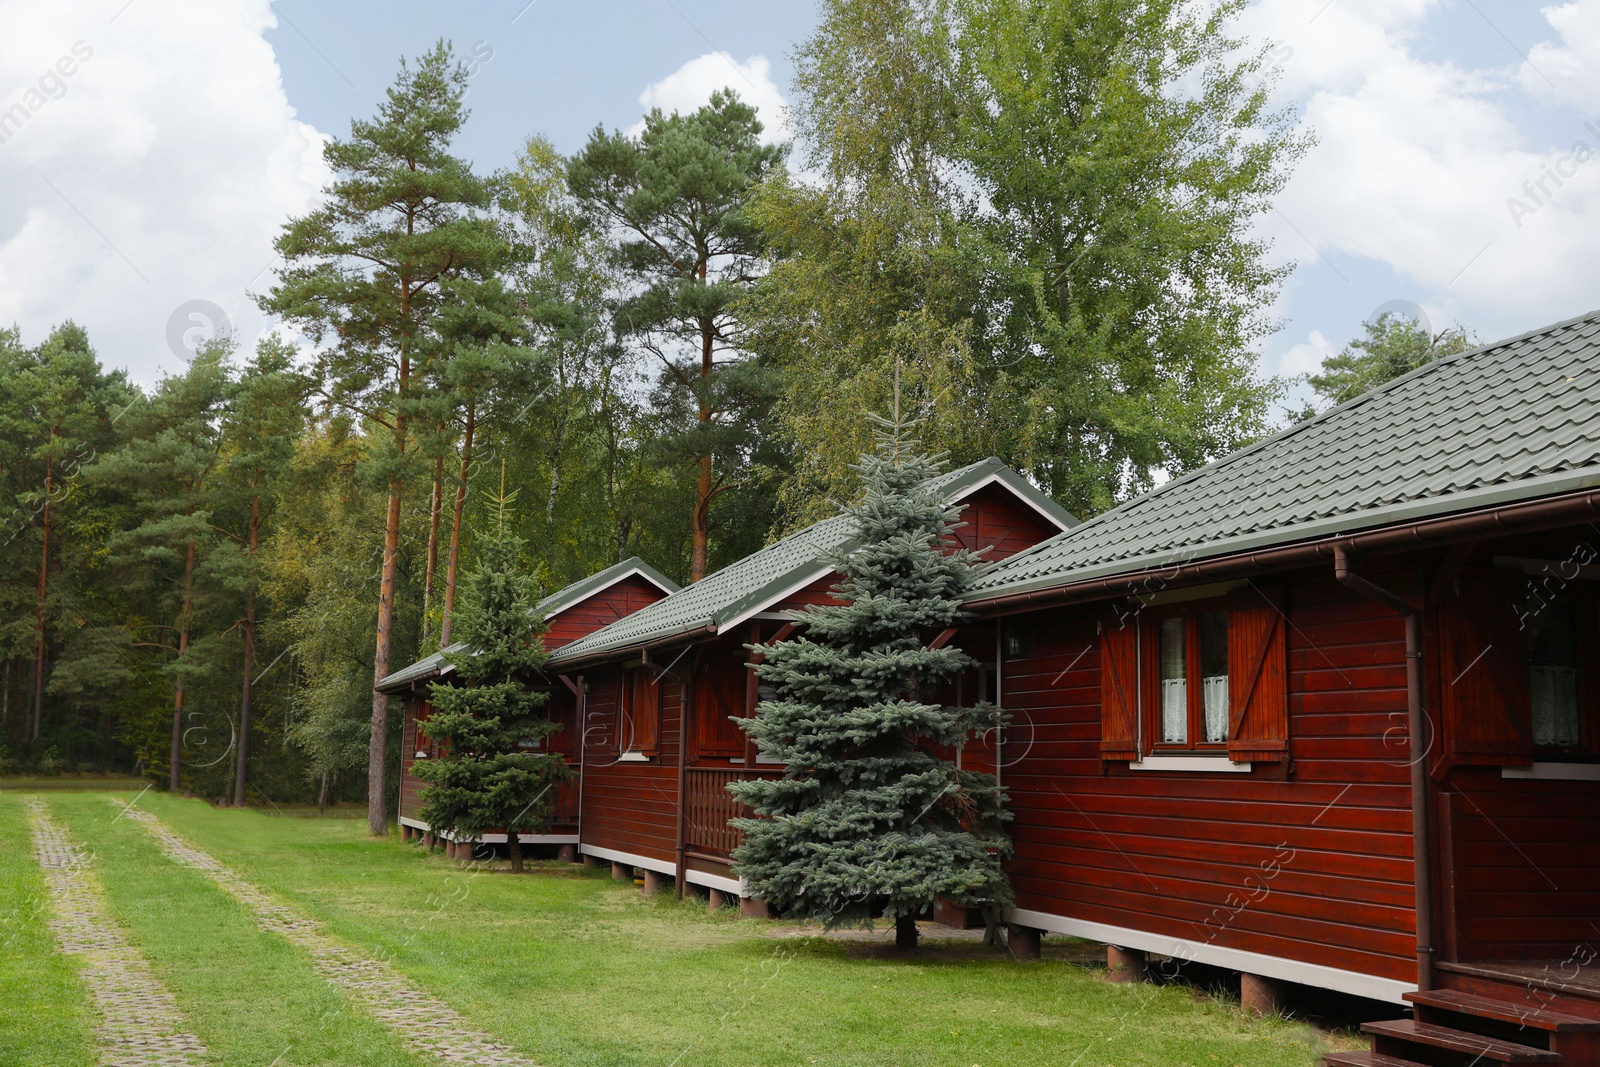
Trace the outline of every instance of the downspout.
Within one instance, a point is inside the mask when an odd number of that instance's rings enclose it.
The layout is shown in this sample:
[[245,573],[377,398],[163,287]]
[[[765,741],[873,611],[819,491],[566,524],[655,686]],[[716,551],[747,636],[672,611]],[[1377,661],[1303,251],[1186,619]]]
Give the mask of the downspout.
[[1429,724],[1424,706],[1422,668],[1421,612],[1405,599],[1353,573],[1346,545],[1336,543],[1333,547],[1336,581],[1358,594],[1382,604],[1401,615],[1405,622],[1407,705],[1410,758],[1417,965],[1418,990],[1427,991],[1433,987],[1432,845],[1427,798],[1428,777],[1425,762],[1427,748],[1422,742],[1429,732]]

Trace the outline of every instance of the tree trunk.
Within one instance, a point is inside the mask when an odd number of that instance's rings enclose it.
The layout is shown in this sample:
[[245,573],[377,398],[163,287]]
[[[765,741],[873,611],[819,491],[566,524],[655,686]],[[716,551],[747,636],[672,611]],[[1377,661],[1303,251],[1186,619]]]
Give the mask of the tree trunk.
[[176,664],[179,668],[176,679],[169,759],[169,791],[176,794],[180,788],[180,764],[183,710],[185,698],[185,677],[181,670],[189,642],[189,632],[196,553],[196,543],[191,540],[187,547],[184,576],[183,597],[179,620],[179,637]]
[[[252,496],[247,550],[250,572],[246,593],[246,604],[244,626],[244,662],[240,718],[238,732],[233,803],[235,807],[244,808],[247,785],[248,749],[255,653],[256,613],[255,563],[258,552],[260,520],[260,498],[258,493]],[[258,468],[255,478],[255,487],[259,489],[261,473]]]
[[560,473],[566,423],[567,419],[565,390],[563,385],[562,396],[562,410],[554,425],[551,446],[551,472],[549,488],[547,496],[546,517],[547,524],[553,527],[555,522],[555,513],[561,481]]
[[49,552],[53,520],[52,504],[53,484],[53,464],[46,462],[45,495],[42,513],[42,539],[36,598],[36,643],[32,698],[24,740],[32,743],[39,739],[42,728],[42,706],[46,644],[46,603],[48,579]]
[[321,775],[317,804],[319,815],[324,814],[327,803],[329,792],[329,773],[325,770]]
[[422,644],[427,645],[431,620],[430,616],[432,593],[437,566],[439,534],[442,505],[442,479],[444,458],[441,454],[436,460],[433,477],[430,505],[430,522],[426,558],[423,605],[422,630]]
[[515,829],[511,827],[507,833],[508,851],[512,874],[518,874],[523,873],[523,857],[519,835]]
[[[709,533],[709,511],[713,489],[713,456],[708,452],[697,459],[698,468],[695,501],[692,519],[691,583],[696,582],[705,576],[707,568]],[[711,421],[713,413],[711,405],[710,384],[714,369],[714,326],[705,323],[702,327],[701,395],[698,406],[697,419],[702,428]],[[705,271],[702,266],[701,276],[703,281]]]
[[[388,696],[377,689],[377,683],[389,674],[395,599],[403,481],[398,469],[390,479],[380,586],[380,596],[375,647],[374,682],[368,776],[368,824],[370,836],[384,838],[387,834],[386,782]],[[409,387],[409,360],[402,340],[394,431],[398,457],[405,455],[407,423],[406,406]],[[403,317],[408,311],[409,279],[403,278]]]
[[454,507],[447,563],[443,610],[439,643],[441,648],[449,646],[458,573],[460,544],[464,507],[467,491],[475,424],[475,400],[469,400],[465,424],[458,483]]
[[915,916],[903,913],[896,917],[896,949],[900,951],[914,951],[917,946],[919,936]]

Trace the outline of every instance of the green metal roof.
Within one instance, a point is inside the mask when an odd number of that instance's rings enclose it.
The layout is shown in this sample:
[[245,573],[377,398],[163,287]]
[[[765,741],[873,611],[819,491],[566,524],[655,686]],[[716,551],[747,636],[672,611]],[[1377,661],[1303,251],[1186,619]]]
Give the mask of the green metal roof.
[[[678,585],[638,557],[631,557],[563,588],[543,598],[536,608],[546,620],[631,575],[638,573],[670,595],[679,589]],[[414,682],[449,670],[445,655],[465,650],[466,644],[458,642],[384,677],[375,687],[382,691],[396,691],[407,687]]]
[[[820,577],[829,569],[824,557],[848,547],[856,532],[849,516],[840,515],[819,521],[717,571],[667,597],[555,651],[550,659],[554,665],[648,645],[693,631],[718,630],[741,621]],[[932,478],[927,484],[953,503],[995,481],[1003,485],[1063,530],[1077,523],[1076,519],[999,460],[993,457]]]
[[1600,312],[1596,312],[1428,364],[1328,411],[1177,479],[987,569],[968,596],[978,600],[1399,523],[1448,513],[1525,500],[1600,484]]

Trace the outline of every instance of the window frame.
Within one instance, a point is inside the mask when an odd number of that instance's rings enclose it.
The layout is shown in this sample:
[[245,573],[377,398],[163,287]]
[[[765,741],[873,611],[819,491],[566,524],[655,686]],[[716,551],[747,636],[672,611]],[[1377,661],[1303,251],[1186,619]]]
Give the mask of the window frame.
[[[646,665],[624,668],[619,696],[618,713],[617,750],[619,759],[644,760],[658,756],[662,696],[659,676]],[[641,688],[651,695],[643,699],[641,708]],[[641,729],[641,724],[648,725],[648,729]]]
[[[1539,762],[1592,762],[1600,758],[1600,593],[1591,582],[1573,581],[1550,597],[1552,604],[1557,596],[1570,596],[1572,600],[1573,635],[1577,710],[1580,739],[1577,745],[1540,744],[1534,734],[1534,714],[1532,694],[1533,649],[1531,631],[1526,630],[1521,650],[1529,688],[1527,706],[1520,711],[1525,717],[1534,759]],[[1524,596],[1534,595],[1539,578],[1528,574]]]
[[[1211,599],[1160,609],[1151,609],[1148,618],[1149,637],[1141,645],[1141,672],[1148,675],[1143,726],[1148,743],[1143,747],[1150,756],[1183,755],[1227,756],[1232,715],[1231,700],[1234,683],[1230,666],[1228,673],[1230,697],[1228,729],[1220,741],[1205,741],[1204,676],[1200,618],[1210,615],[1222,615],[1229,642],[1233,641],[1230,603],[1225,600]],[[1163,740],[1162,717],[1162,629],[1165,622],[1175,618],[1183,620],[1184,632],[1186,739],[1182,743]]]

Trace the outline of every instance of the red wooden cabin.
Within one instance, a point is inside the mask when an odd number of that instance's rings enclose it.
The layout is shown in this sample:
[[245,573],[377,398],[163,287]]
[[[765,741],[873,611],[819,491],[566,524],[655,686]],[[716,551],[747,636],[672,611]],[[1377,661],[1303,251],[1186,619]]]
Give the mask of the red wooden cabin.
[[1369,1024],[1377,1051],[1330,1058],[1346,1065],[1518,1061],[1600,1064],[1600,718],[1600,345],[1599,314],[1439,361],[1091,520],[986,572],[971,603],[999,628],[1000,703],[1014,716],[998,757],[1013,812],[1017,935],[1056,932],[1103,941],[1134,962],[1144,953],[1242,971],[1249,991],[1283,980],[1416,1005],[1416,1019]]
[[[744,895],[727,859],[738,838],[726,823],[741,812],[724,788],[729,781],[762,773],[762,759],[730,718],[751,715],[758,695],[747,644],[765,644],[794,630],[789,611],[827,598],[835,577],[824,555],[847,546],[854,533],[849,518],[838,515],[799,531],[553,654],[550,665],[580,689],[583,729],[580,850],[588,857],[612,862],[619,874],[642,868],[650,889],[667,877],[721,894]],[[935,483],[947,499],[962,506],[961,542],[996,561],[1071,527],[1074,519],[998,460],[991,459],[942,475]],[[987,664],[994,661],[993,630],[979,627],[957,638]],[[979,691],[991,685],[986,668],[962,683]],[[965,758],[983,760],[982,752],[969,752]]]
[[[544,598],[538,607],[549,625],[543,640],[547,649],[557,650],[675,592],[679,586],[636,557],[614,565]],[[405,835],[428,833],[431,829],[420,818],[422,781],[411,771],[417,761],[438,756],[438,743],[427,737],[426,723],[431,707],[429,697],[433,682],[448,681],[453,669],[438,652],[386,677],[377,685],[380,691],[405,698],[398,819]],[[552,671],[543,686],[550,693],[545,714],[564,728],[550,738],[551,747],[576,764],[578,730],[576,693]],[[524,843],[576,846],[579,832],[578,796],[581,786],[577,781],[563,786],[545,834],[521,836]],[[505,832],[482,835],[485,843],[505,843]],[[466,646],[457,642],[446,651],[462,651]]]

